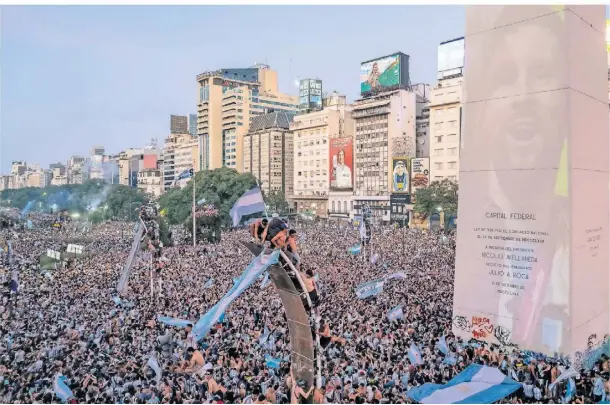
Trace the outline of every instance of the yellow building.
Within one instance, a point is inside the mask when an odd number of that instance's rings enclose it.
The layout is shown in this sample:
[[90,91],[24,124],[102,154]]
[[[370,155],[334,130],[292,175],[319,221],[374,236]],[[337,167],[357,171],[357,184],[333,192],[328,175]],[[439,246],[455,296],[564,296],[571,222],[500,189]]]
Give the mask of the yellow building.
[[243,137],[248,132],[250,124],[255,116],[266,114],[275,111],[297,112],[298,108],[298,97],[279,93],[277,81],[277,72],[264,65],[256,65],[250,68],[225,69],[199,74],[197,78],[199,91],[197,115],[197,130],[200,158],[196,170],[213,169],[226,166],[243,172]]

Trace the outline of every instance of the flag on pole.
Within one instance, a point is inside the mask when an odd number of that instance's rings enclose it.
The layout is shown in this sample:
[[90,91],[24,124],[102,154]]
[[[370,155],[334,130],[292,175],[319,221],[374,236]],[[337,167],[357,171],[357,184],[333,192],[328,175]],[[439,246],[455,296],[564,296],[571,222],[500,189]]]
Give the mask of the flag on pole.
[[384,281],[382,279],[360,284],[356,289],[356,294],[359,299],[364,299],[369,297],[378,295],[383,292]]
[[230,211],[230,215],[233,220],[233,227],[238,226],[243,216],[265,211],[265,205],[260,188],[257,186],[243,194],[236,202]]
[[193,168],[190,168],[185,170],[177,176],[175,180],[176,182],[181,180],[189,178],[193,176],[194,172]]
[[73,397],[73,393],[67,384],[67,377],[59,374],[55,376],[53,386],[55,395],[63,402],[67,402],[71,398]]
[[225,295],[205,314],[200,318],[193,328],[193,335],[199,340],[206,336],[213,325],[217,323],[230,304],[238,297],[270,266],[278,263],[279,251],[275,250],[269,256],[262,253],[253,260],[248,266],[237,281]]
[[361,245],[355,245],[348,249],[348,252],[352,254],[353,255],[359,254],[360,253],[362,249]]

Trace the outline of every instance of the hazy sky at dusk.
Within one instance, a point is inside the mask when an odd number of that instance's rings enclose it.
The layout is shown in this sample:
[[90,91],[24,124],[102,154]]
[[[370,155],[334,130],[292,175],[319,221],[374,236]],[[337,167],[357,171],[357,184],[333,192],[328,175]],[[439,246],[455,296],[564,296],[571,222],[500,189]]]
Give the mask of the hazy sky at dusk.
[[325,92],[337,90],[353,101],[359,93],[359,65],[361,61],[399,51],[411,55],[411,82],[435,83],[437,45],[442,41],[463,36],[465,8],[452,6],[332,7],[261,6],[139,7],[58,7],[1,7],[1,119],[0,168],[2,173],[9,172],[11,160],[22,160],[39,163],[46,167],[53,162],[67,160],[71,154],[87,154],[91,146],[101,143],[110,154],[129,147],[141,147],[155,136],[161,142],[169,134],[169,114],[195,113],[197,97],[196,74],[218,68],[247,67],[257,62],[267,63],[279,73],[280,91],[296,94],[295,78],[315,77],[322,78]]

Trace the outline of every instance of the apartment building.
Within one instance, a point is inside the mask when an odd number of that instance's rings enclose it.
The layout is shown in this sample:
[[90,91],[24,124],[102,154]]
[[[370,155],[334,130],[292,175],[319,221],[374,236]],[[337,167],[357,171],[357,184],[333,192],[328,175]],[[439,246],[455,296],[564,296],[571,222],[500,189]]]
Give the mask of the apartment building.
[[185,170],[193,168],[199,167],[199,144],[196,138],[194,138],[188,133],[182,134],[172,134],[166,138],[163,150],[163,163],[162,168],[163,184],[164,192],[173,186],[177,185],[183,187],[187,181],[183,180],[178,183],[175,182],[177,176]]
[[197,78],[199,93],[197,116],[197,132],[200,152],[199,165],[195,170],[212,169],[227,166],[243,172],[243,137],[249,130],[250,123],[257,116],[277,111],[296,112],[298,108],[298,97],[278,92],[277,73],[266,65],[259,64],[249,68],[223,69],[199,74]]
[[243,151],[244,172],[251,173],[257,178],[262,189],[267,195],[272,192],[281,192],[287,197],[292,196],[294,191],[294,170],[293,155],[294,151],[293,134],[290,130],[290,124],[293,120],[294,114],[286,112],[276,112],[255,117],[251,123],[249,132],[244,136]]
[[355,122],[354,160],[355,168],[354,195],[354,214],[361,215],[361,208],[365,203],[371,208],[373,217],[380,221],[390,221],[390,197],[393,192],[392,188],[393,158],[409,158],[416,157],[416,93],[405,88],[393,91],[380,93],[373,96],[358,100],[353,105],[352,116]]
[[461,76],[438,81],[437,86],[431,91],[430,106],[430,181],[439,181],[446,178],[458,182],[459,170],[459,154],[461,133],[462,99],[462,86],[463,80]]
[[188,133],[189,128],[188,127],[188,117],[179,115],[170,115],[170,134],[181,134]]
[[145,169],[137,173],[138,180],[137,183],[137,188],[141,190],[154,198],[157,198],[164,193],[163,175],[162,170],[154,168],[155,169]]

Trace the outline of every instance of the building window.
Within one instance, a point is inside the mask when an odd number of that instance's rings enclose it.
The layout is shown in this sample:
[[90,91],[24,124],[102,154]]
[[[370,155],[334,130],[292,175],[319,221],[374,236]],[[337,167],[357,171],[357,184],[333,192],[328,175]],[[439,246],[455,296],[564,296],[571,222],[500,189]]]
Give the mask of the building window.
[[435,169],[440,170],[444,169],[443,168],[443,163],[441,162],[435,162]]
[[441,135],[439,136],[435,136],[436,140],[437,143],[441,143],[443,138],[443,136]]
[[457,148],[455,147],[451,148],[449,148],[448,151],[450,156],[455,156],[457,153]]
[[448,162],[448,168],[451,169],[456,169],[457,167],[457,162],[455,161],[450,161],[452,162]]
[[434,152],[434,156],[442,156],[443,149],[442,148],[440,149],[435,149]]

